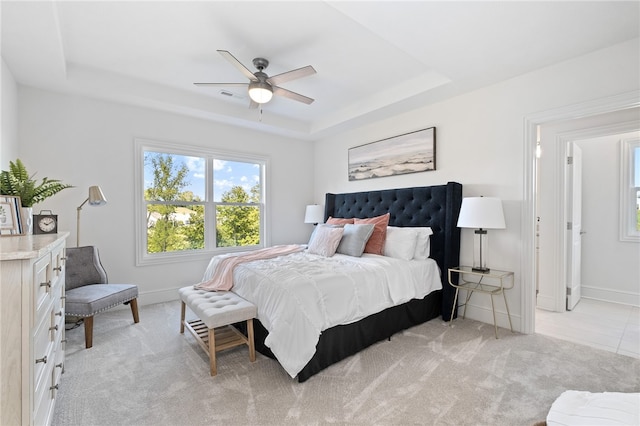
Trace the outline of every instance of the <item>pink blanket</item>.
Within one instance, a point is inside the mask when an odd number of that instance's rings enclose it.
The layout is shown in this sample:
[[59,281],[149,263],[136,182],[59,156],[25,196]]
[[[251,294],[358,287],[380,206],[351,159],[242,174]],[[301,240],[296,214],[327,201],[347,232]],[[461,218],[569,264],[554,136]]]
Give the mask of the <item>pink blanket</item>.
[[304,250],[304,247],[299,245],[280,245],[257,250],[248,253],[244,253],[236,255],[232,255],[221,260],[217,265],[211,279],[195,285],[195,289],[200,289],[208,291],[229,291],[233,286],[233,269],[239,264],[256,260],[269,259],[297,252]]

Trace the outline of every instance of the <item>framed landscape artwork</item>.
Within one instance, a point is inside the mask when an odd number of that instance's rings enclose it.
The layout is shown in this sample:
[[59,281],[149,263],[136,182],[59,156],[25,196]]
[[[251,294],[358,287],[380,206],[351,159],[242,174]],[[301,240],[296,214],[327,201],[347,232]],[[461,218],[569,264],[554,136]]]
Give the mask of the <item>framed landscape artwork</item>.
[[348,171],[349,181],[368,179],[436,170],[436,144],[435,127],[429,128],[350,148],[348,152]]
[[21,207],[21,197],[1,195],[0,198],[0,235],[20,235],[22,234]]

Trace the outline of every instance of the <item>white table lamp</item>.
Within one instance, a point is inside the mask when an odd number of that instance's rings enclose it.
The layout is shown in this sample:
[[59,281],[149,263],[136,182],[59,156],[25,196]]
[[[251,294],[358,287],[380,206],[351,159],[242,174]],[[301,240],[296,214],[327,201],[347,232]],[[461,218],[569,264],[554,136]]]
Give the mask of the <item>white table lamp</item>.
[[307,205],[305,213],[304,223],[312,223],[315,225],[324,221],[324,210],[323,206],[319,205]]
[[478,272],[486,273],[490,271],[486,263],[488,242],[487,239],[487,229],[502,229],[506,228],[501,200],[499,198],[485,197],[470,197],[463,199],[457,226],[461,228],[477,228],[474,232],[474,258],[472,270]]

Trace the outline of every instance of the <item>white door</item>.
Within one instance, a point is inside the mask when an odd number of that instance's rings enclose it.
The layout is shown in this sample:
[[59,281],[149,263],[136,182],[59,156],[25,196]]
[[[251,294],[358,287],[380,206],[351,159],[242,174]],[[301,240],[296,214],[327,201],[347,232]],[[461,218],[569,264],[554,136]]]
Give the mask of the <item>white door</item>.
[[567,262],[566,266],[567,276],[567,310],[572,310],[580,300],[581,294],[581,246],[582,226],[581,222],[582,204],[582,150],[574,143],[569,141],[568,146],[569,155],[566,168],[567,200],[567,216],[569,219],[567,226]]

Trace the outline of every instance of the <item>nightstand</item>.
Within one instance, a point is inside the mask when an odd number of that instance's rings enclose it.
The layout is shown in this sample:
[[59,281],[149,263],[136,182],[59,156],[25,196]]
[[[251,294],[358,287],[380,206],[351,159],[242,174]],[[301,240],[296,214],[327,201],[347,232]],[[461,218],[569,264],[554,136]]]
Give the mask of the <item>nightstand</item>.
[[[505,271],[494,269],[484,272],[475,271],[471,266],[459,266],[448,269],[448,280],[450,285],[456,289],[450,324],[453,322],[453,316],[458,298],[458,294],[461,289],[467,291],[466,299],[464,305],[463,318],[465,318],[467,305],[471,297],[474,292],[489,294],[491,299],[492,309],[496,340],[498,335],[493,296],[502,294],[507,312],[511,331],[513,332],[511,319],[506,297],[504,291],[513,288],[514,284],[514,273],[509,271]],[[453,283],[453,278],[457,275],[458,279],[457,285]]]

